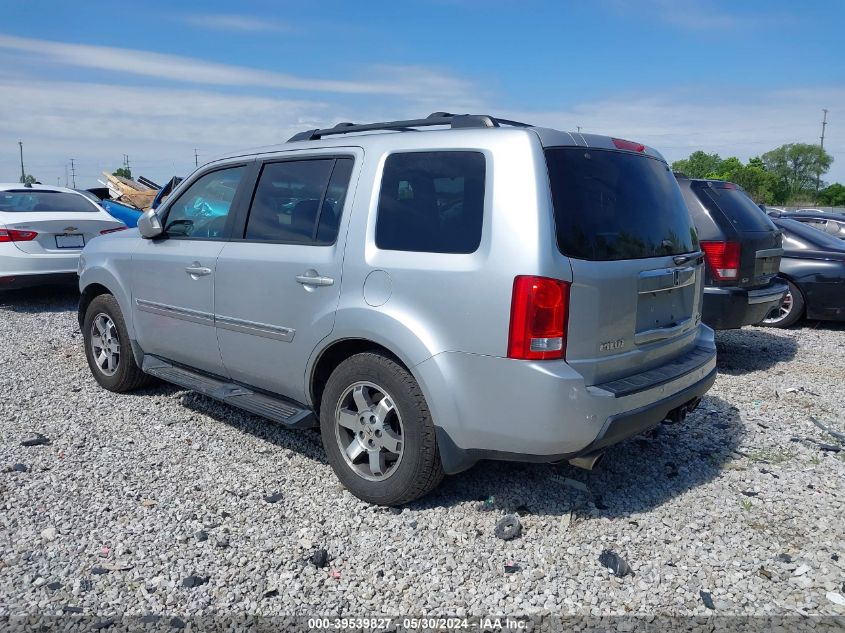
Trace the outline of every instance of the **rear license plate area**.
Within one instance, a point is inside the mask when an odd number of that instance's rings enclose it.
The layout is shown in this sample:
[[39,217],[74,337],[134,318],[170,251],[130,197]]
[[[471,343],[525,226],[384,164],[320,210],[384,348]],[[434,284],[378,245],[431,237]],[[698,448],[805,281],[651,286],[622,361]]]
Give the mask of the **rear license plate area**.
[[56,247],[60,249],[79,248],[83,248],[85,244],[84,241],[84,236],[81,234],[63,234],[63,235],[55,235]]
[[755,277],[771,277],[777,274],[779,270],[780,257],[767,257],[765,258],[759,258],[756,260],[755,273]]

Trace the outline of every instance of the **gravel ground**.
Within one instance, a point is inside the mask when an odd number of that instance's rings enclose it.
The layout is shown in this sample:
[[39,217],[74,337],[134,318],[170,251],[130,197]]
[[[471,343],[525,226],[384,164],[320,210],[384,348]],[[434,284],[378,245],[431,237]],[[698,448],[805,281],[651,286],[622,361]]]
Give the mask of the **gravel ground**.
[[[600,470],[589,473],[567,466],[485,463],[447,480],[431,496],[398,511],[361,503],[339,485],[326,461],[317,433],[288,431],[193,393],[162,384],[133,395],[115,395],[98,387],[85,364],[71,291],[41,290],[0,295],[0,615],[58,613],[71,606],[96,615],[339,614],[485,615],[523,613],[705,615],[845,615],[845,452],[833,452],[834,439],[812,424],[811,415],[841,431],[845,383],[845,326],[813,323],[788,331],[753,328],[718,334],[720,377],[698,410],[686,421],[610,449]],[[506,512],[520,515],[523,535],[507,542],[494,537],[494,525]],[[598,561],[605,548],[626,559],[635,574],[617,578]],[[51,439],[47,446],[22,447],[21,440],[36,431]],[[319,547],[327,549],[329,562],[322,569],[307,560]]]

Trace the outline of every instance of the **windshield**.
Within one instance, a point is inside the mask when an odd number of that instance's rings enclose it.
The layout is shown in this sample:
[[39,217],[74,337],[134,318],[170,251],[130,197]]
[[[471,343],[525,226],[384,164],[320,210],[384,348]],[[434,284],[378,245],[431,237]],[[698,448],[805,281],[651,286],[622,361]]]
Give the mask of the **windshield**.
[[552,193],[558,246],[566,256],[588,260],[615,260],[645,258],[693,252],[698,250],[697,235],[673,173],[664,162],[639,154],[587,148],[552,148],[545,151]]
[[0,212],[95,212],[99,209],[95,204],[82,195],[64,192],[32,190],[11,190],[0,192]]

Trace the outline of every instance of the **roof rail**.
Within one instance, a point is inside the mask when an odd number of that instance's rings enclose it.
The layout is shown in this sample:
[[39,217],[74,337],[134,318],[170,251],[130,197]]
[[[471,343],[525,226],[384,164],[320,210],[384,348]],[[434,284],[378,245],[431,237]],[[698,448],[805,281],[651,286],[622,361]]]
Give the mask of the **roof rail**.
[[452,129],[465,128],[491,128],[506,125],[517,127],[531,127],[530,124],[485,115],[455,114],[443,112],[436,112],[422,119],[405,120],[365,124],[356,124],[349,122],[341,122],[331,128],[307,130],[296,134],[290,138],[287,142],[317,140],[325,136],[359,132],[382,130],[403,131],[413,131],[417,127],[440,126],[450,125]]

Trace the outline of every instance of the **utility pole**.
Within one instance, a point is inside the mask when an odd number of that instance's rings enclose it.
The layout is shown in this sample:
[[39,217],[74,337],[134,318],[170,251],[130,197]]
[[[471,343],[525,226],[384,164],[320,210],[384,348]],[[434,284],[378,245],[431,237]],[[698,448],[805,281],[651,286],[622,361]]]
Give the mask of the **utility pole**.
[[195,162],[195,166],[199,167],[198,166],[198,155],[197,150],[198,149],[194,148]]
[[64,186],[67,187],[68,185],[68,167],[67,162],[64,167],[65,174],[64,181]]
[[[820,146],[823,151],[824,145],[825,130],[827,123],[826,118],[828,110],[823,108],[823,114],[822,129],[820,139]],[[817,173],[816,191],[817,197],[820,187],[820,169]]]
[[577,130],[577,131],[580,135],[582,127],[580,126],[576,126]]
[[124,154],[124,165],[125,169],[129,170],[130,168],[129,162],[129,158],[128,154]]
[[76,188],[75,173],[75,166],[74,162],[75,160],[74,158],[70,158],[70,164],[72,180],[72,185],[74,189]]
[[20,182],[25,185],[26,179],[23,158],[22,140],[19,140],[20,155],[21,169],[21,178]]

